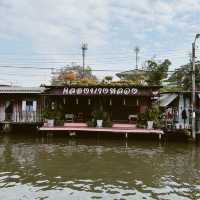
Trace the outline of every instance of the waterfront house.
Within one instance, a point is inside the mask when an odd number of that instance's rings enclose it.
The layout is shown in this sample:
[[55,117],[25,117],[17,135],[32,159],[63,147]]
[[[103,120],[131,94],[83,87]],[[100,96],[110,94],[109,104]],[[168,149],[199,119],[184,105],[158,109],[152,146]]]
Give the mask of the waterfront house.
[[54,109],[58,109],[62,112],[62,116],[69,117],[75,122],[85,122],[89,120],[93,111],[97,109],[101,106],[103,107],[105,112],[109,113],[112,122],[126,123],[137,120],[138,113],[144,113],[145,111],[159,95],[160,86],[148,86],[126,85],[116,85],[77,85],[55,86],[47,86],[43,94],[45,97],[45,106]]
[[2,86],[4,85],[0,86],[0,123],[34,123],[39,122],[41,121],[42,99],[41,92],[44,90],[40,87],[30,87],[8,86]]
[[[163,111],[163,116],[165,120],[167,128],[184,129],[182,128],[190,129],[191,127],[191,92],[187,91],[180,91],[178,92],[165,92],[160,94],[159,103],[160,107]],[[199,115],[200,97],[200,92],[196,92],[196,110],[195,108],[196,116],[196,126],[197,130],[200,130],[200,119]]]

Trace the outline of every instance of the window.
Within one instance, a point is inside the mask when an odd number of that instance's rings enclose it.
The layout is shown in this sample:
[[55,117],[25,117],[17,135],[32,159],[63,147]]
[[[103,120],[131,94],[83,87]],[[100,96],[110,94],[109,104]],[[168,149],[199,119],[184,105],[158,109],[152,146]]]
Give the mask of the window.
[[26,101],[26,112],[33,112],[33,101]]

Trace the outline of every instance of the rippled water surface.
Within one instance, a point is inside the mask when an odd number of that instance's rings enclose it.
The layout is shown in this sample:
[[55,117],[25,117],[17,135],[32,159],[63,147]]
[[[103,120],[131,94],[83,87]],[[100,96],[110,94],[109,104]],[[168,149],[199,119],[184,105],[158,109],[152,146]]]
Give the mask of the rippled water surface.
[[200,146],[188,143],[172,143],[159,144],[158,141],[131,140],[125,141],[121,139],[112,139],[86,138],[82,139],[65,137],[57,138],[18,136],[7,136],[0,136],[0,199],[4,200],[45,199],[59,200],[60,199],[73,199],[77,200],[92,199],[171,199],[200,199]]

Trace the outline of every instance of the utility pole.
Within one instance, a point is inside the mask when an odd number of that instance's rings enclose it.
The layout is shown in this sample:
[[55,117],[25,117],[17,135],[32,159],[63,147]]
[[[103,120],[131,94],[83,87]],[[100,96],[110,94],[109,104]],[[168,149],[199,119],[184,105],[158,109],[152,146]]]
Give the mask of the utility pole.
[[134,50],[136,55],[136,70],[138,70],[138,55],[140,50],[139,47],[136,46]]
[[195,81],[195,42],[193,42],[192,45],[192,137],[194,141],[196,138],[196,125],[195,120],[196,122],[195,116],[196,118],[195,113],[195,101],[196,103],[195,99],[196,101],[195,92],[196,88]]
[[82,48],[82,58],[83,62],[82,65],[83,68],[82,77],[84,77],[85,71],[85,53],[88,48],[88,47],[87,43],[82,43],[81,50]]
[[196,112],[195,114],[196,108],[196,87],[195,80],[196,82],[195,77],[195,49],[196,39],[200,37],[200,34],[196,34],[194,42],[192,44],[192,107],[191,105],[192,109],[192,136],[193,140],[196,140]]

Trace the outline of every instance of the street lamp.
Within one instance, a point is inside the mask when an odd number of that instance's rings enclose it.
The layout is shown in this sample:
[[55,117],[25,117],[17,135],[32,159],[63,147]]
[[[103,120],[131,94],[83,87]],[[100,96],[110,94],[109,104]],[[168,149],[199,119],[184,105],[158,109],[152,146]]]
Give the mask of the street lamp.
[[200,39],[200,34],[196,34],[194,42],[192,44],[192,137],[195,141],[196,137],[196,118],[195,114],[196,100],[196,94],[195,96],[196,91],[195,76],[195,49],[196,41],[199,37]]

